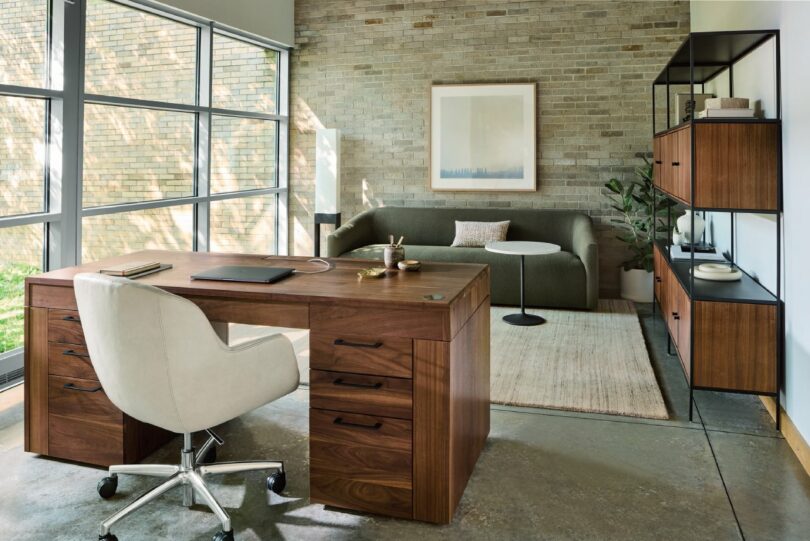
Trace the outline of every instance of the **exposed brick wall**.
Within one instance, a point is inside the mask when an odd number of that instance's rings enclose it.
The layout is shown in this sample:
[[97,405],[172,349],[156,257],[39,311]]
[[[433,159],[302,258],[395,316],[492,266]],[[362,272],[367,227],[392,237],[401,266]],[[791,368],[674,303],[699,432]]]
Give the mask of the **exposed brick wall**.
[[[603,295],[617,293],[618,264],[625,256],[609,225],[610,213],[601,185],[612,176],[628,176],[639,162],[638,155],[651,151],[650,83],[689,30],[689,3],[685,1],[637,2],[487,2],[478,0],[413,2],[297,0],[296,5],[296,47],[291,60],[292,129],[291,134],[291,249],[298,254],[312,253],[311,234],[314,205],[314,129],[321,126],[342,129],[342,210],[347,218],[369,207],[385,205],[424,206],[482,206],[578,209],[591,215],[599,227]],[[429,151],[429,99],[431,83],[538,82],[538,192],[529,194],[433,193],[428,187]]]

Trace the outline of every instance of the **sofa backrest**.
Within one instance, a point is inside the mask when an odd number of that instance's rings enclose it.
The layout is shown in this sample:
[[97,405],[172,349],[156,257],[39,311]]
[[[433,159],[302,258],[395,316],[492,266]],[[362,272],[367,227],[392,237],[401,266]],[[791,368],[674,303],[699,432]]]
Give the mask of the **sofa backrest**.
[[487,208],[419,208],[382,207],[371,210],[374,243],[388,243],[388,234],[392,234],[397,238],[401,235],[405,236],[404,244],[421,245],[450,246],[455,236],[455,221],[475,221],[492,222],[510,220],[510,224],[507,235],[507,240],[530,240],[559,244],[564,251],[572,251],[572,236],[575,222],[583,220],[590,222],[590,217],[583,213],[574,211],[537,209]]

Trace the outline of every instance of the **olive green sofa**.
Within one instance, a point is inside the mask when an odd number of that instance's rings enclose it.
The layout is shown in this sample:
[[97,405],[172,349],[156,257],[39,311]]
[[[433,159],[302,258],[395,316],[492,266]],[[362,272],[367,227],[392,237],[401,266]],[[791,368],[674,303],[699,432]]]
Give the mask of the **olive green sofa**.
[[450,247],[455,235],[455,220],[490,222],[510,220],[507,239],[548,242],[560,245],[563,251],[552,255],[525,257],[527,306],[585,309],[595,309],[598,298],[598,250],[591,218],[581,212],[531,209],[415,208],[384,207],[369,210],[357,215],[329,236],[327,242],[327,256],[366,259],[381,259],[389,235],[404,236],[405,258],[427,261],[482,263],[491,266],[491,303],[497,305],[520,305],[519,257],[488,252],[483,248]]

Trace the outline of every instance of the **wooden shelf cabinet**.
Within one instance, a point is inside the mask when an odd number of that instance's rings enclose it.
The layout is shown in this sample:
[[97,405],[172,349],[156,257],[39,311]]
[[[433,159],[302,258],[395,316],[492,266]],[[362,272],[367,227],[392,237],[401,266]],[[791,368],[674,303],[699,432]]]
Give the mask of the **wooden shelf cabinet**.
[[[691,299],[687,290],[673,271],[668,258],[656,244],[654,250],[654,290],[673,345],[687,377],[695,389],[705,389],[764,394],[777,393],[776,366],[778,356],[777,343],[776,304],[698,300]],[[694,316],[694,328],[690,320]]]
[[[694,125],[687,123],[655,135],[653,147],[654,161],[654,180],[657,187],[681,202],[699,209],[731,209],[771,211],[778,210],[778,186],[779,124],[773,121],[743,122],[694,121]],[[692,199],[691,188],[692,127],[694,128],[695,146],[695,193]]]

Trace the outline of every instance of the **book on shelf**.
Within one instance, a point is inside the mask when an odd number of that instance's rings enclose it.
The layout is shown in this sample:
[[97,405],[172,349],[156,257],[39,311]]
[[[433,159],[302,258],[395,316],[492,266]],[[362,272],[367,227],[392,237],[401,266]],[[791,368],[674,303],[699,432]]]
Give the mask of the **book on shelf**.
[[708,108],[701,111],[697,114],[697,118],[754,118],[754,109],[750,108]]
[[[726,262],[726,257],[715,248],[713,248],[709,251],[705,250],[695,251],[695,260],[706,261],[713,261]],[[676,245],[672,245],[670,248],[670,256],[673,261],[678,260],[691,260],[692,255],[688,249],[684,249],[684,246]]]
[[99,271],[100,273],[112,276],[128,277],[137,274],[143,273],[160,267],[161,266],[159,262],[149,261],[136,261],[122,264],[109,266],[104,268]]

